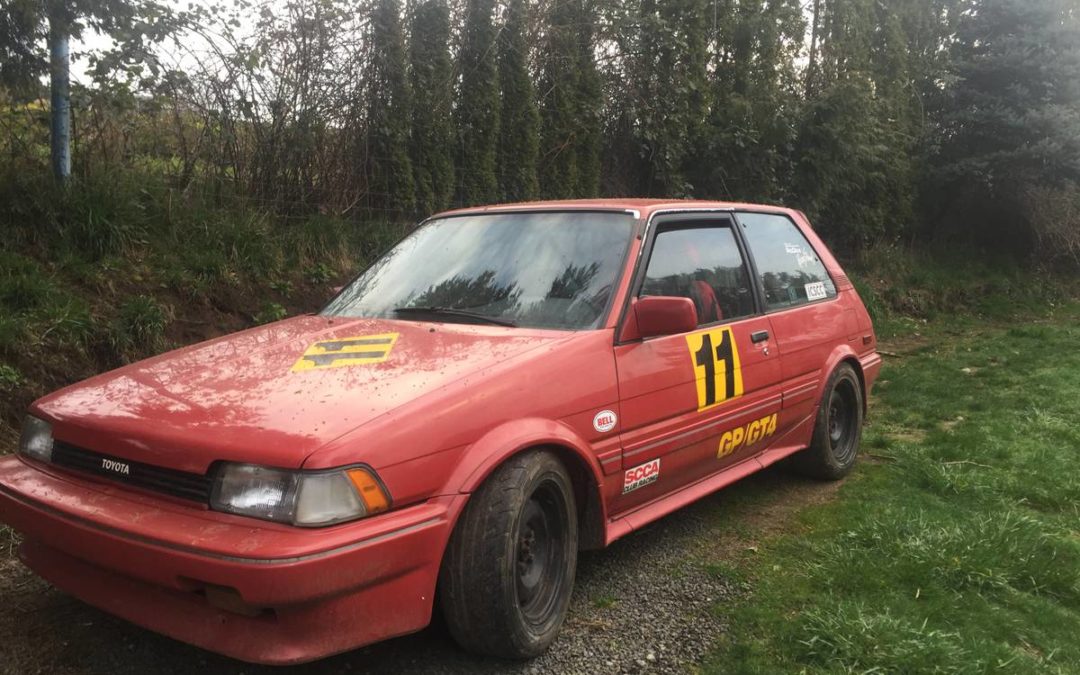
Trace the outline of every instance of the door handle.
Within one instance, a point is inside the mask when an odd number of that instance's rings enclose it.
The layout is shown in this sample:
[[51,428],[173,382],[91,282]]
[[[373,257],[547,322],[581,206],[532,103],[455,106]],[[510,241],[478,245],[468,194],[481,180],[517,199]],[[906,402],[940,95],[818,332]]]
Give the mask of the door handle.
[[766,330],[762,330],[751,333],[751,341],[756,344],[763,342],[769,339],[769,332]]

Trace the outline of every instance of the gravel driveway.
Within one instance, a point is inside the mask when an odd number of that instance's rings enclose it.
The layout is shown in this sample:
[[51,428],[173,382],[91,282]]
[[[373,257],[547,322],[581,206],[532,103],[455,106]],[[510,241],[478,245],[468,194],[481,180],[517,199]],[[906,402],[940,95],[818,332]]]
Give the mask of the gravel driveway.
[[[727,546],[746,546],[746,542],[717,538],[715,525],[736,516],[755,535],[778,526],[799,504],[818,499],[828,488],[770,470],[710,497],[621,540],[606,550],[581,554],[576,589],[567,623],[549,653],[533,661],[523,663],[477,659],[459,651],[439,619],[427,630],[308,665],[291,668],[262,668],[220,657],[155,634],[110,617],[46,585],[11,558],[0,558],[0,669],[4,673],[231,673],[288,675],[351,672],[410,674],[417,673],[657,673],[686,672],[705,655],[725,629],[723,604],[747,590],[737,582],[707,570],[708,555]],[[766,491],[767,499],[749,510],[736,503],[750,491]]]

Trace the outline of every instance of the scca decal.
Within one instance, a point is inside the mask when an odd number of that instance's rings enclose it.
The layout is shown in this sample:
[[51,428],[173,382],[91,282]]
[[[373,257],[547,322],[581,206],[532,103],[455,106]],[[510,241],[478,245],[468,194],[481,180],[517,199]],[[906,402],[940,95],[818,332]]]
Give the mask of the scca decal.
[[343,338],[318,342],[310,346],[293,366],[292,371],[297,372],[315,369],[380,363],[387,359],[399,335],[398,333],[381,334]]
[[654,482],[658,479],[660,471],[660,459],[657,458],[649,462],[630,469],[625,471],[624,480],[623,494],[625,494]]
[[717,455],[718,459],[726,457],[745,445],[750,445],[771,436],[775,433],[777,425],[777,413],[752,422],[743,427],[738,427],[724,433],[720,440]]
[[706,410],[726,401],[739,397],[743,394],[743,383],[738,349],[732,329],[727,327],[685,336],[695,373],[698,401],[698,411]]

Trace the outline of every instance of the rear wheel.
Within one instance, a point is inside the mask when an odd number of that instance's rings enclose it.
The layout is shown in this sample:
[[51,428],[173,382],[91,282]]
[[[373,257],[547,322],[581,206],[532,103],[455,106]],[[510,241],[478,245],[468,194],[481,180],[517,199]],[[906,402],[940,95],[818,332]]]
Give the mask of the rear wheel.
[[450,539],[439,580],[440,602],[452,635],[464,648],[478,653],[509,658],[530,658],[541,654],[554,639],[566,615],[576,571],[577,521],[572,482],[562,463],[551,452],[535,450],[514,457],[498,468],[470,499]]
[[863,421],[863,397],[860,379],[851,364],[843,363],[833,372],[826,387],[820,403],[811,444],[808,448],[791,458],[793,467],[800,472],[813,477],[826,480],[837,480],[848,474],[854,465],[861,440]]

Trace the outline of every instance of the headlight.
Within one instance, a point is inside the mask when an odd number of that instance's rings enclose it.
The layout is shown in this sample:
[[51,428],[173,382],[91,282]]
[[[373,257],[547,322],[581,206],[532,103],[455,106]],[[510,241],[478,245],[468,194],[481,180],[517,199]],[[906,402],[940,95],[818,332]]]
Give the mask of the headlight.
[[42,462],[50,462],[53,448],[52,428],[50,423],[32,416],[27,416],[24,421],[18,449],[19,453]]
[[302,526],[324,526],[364,517],[387,510],[390,505],[389,496],[373,473],[367,468],[353,468],[323,471],[292,471],[247,464],[225,464],[218,473],[211,498],[211,509]]

